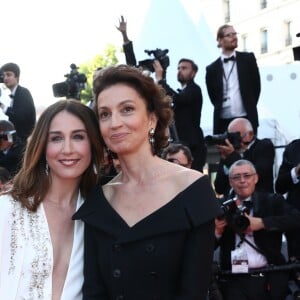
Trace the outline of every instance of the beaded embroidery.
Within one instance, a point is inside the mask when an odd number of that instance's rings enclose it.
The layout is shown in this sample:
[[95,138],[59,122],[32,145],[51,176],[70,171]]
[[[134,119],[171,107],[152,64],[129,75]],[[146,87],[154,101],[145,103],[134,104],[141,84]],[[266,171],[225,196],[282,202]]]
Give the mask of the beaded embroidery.
[[23,241],[27,246],[31,248],[34,254],[31,262],[26,266],[29,270],[30,276],[28,290],[28,299],[45,299],[44,294],[43,293],[46,279],[48,279],[52,272],[52,253],[49,253],[51,248],[51,240],[48,229],[46,220],[45,220],[41,209],[40,207],[36,213],[31,212],[25,208],[21,207],[20,203],[14,200],[11,200],[13,207],[12,212],[11,235],[10,249],[11,249],[9,274],[13,274],[16,268],[16,263],[15,259],[19,248],[25,247],[22,242]]

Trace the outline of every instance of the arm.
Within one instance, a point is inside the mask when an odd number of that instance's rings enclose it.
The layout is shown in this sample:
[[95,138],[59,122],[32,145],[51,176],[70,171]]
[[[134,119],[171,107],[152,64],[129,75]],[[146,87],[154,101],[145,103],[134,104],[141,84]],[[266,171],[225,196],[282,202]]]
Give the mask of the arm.
[[127,65],[136,66],[136,60],[134,52],[133,47],[132,41],[129,40],[127,33],[127,23],[122,15],[119,21],[119,26],[116,26],[117,29],[121,32],[123,39],[123,48]]
[[248,73],[252,74],[252,86],[254,93],[255,98],[256,100],[256,104],[257,104],[260,94],[261,90],[261,86],[260,75],[256,59],[254,53],[249,53],[250,55],[250,66],[251,72]]
[[230,189],[229,179],[228,176],[228,172],[230,167],[233,163],[241,158],[240,153],[236,152],[233,146],[229,141],[230,140],[226,139],[226,145],[219,145],[217,146],[221,157],[216,175],[216,177],[214,183],[215,189],[218,194],[223,194],[226,196]]
[[289,144],[283,153],[283,157],[282,162],[280,166],[277,178],[275,182],[275,191],[281,194],[284,194],[290,190],[292,190],[295,188],[295,184],[293,181],[291,173],[292,169],[299,165],[295,163],[295,156],[297,149],[297,147],[293,147],[293,144]]
[[176,299],[177,300],[206,299],[211,274],[214,248],[214,222],[213,220],[201,225],[197,228],[194,228],[189,234],[186,241],[186,245],[184,255],[184,261],[181,274],[182,274],[182,279],[179,288],[180,292]]
[[292,206],[288,204],[283,196],[278,194],[274,194],[274,195],[269,201],[273,203],[274,207],[274,215],[265,217],[263,219],[264,226],[266,230],[271,231],[279,231],[283,232],[286,231],[300,228],[300,211]]

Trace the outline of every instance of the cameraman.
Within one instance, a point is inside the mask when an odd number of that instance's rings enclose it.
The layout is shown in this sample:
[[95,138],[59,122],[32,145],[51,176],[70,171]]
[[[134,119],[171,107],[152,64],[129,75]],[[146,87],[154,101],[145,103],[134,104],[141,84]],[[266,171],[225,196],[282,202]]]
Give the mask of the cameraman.
[[23,154],[26,142],[21,140],[20,138],[16,136],[15,126],[10,121],[4,120],[0,120],[0,166],[8,170],[11,178],[19,171],[23,157]]
[[[281,252],[282,240],[282,233],[288,230],[300,227],[300,212],[296,209],[288,205],[283,196],[278,194],[270,193],[258,192],[255,187],[259,177],[254,166],[250,161],[244,160],[238,160],[229,168],[229,176],[230,184],[235,194],[236,209],[223,208],[224,214],[215,220],[216,227],[215,230],[217,244],[220,248],[220,265],[222,271],[231,271],[232,273],[224,272],[219,282],[222,293],[225,300],[239,299],[240,300],[284,300],[286,296],[287,292],[289,273],[288,271],[259,272],[255,273],[255,269],[264,268],[273,265],[277,266],[286,264],[286,260]],[[240,222],[232,222],[229,220],[237,220],[237,215],[247,219],[248,224],[246,230],[239,227]],[[243,211],[242,207],[248,207],[248,213],[239,213]]]
[[251,124],[249,120],[245,118],[237,118],[229,123],[228,129],[228,133],[239,132],[241,139],[239,145],[234,148],[231,142],[226,138],[226,145],[217,145],[220,155],[220,159],[216,176],[214,183],[215,190],[218,194],[226,196],[229,194],[230,188],[228,176],[228,170],[234,162],[242,158],[246,159],[252,162],[254,165],[259,178],[256,186],[257,190],[269,192],[274,192],[273,175],[273,168],[275,153],[274,145],[271,140],[266,138],[262,139],[258,139],[255,135]]
[[173,104],[175,124],[179,140],[190,148],[194,159],[192,164],[192,168],[197,170],[202,171],[206,161],[206,153],[207,153],[202,130],[200,126],[202,103],[203,101],[201,87],[195,83],[194,79],[198,70],[198,66],[190,59],[183,58],[179,60],[178,66],[177,79],[181,85],[181,89],[176,92],[166,83],[165,72],[159,60],[155,60],[153,65],[157,82],[164,88],[167,94],[173,98]]

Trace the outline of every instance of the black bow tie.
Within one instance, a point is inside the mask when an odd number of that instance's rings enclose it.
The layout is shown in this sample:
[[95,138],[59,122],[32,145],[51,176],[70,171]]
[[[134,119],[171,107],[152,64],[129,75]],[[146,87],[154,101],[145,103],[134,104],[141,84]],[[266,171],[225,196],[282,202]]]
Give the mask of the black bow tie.
[[224,63],[226,63],[231,60],[232,61],[236,60],[235,59],[235,56],[232,55],[231,57],[225,58],[223,60]]
[[12,100],[14,97],[14,95],[10,94],[9,96]]

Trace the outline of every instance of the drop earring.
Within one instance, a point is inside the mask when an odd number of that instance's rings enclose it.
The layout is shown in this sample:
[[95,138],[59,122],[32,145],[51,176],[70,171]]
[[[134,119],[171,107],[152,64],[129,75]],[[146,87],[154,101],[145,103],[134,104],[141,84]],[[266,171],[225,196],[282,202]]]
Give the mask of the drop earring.
[[153,128],[152,127],[149,131],[149,141],[152,147],[153,145],[154,147],[155,140],[154,136],[155,132],[155,129]]
[[46,176],[49,176],[49,166],[46,160],[45,170]]

